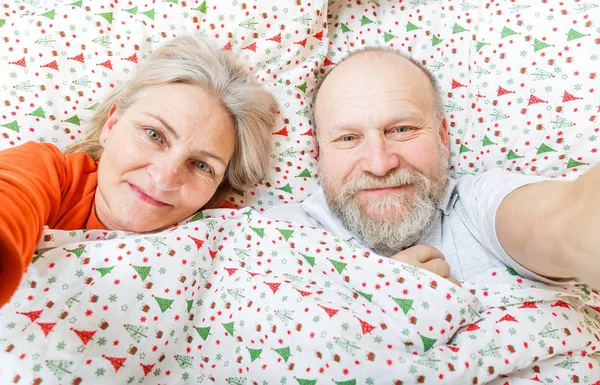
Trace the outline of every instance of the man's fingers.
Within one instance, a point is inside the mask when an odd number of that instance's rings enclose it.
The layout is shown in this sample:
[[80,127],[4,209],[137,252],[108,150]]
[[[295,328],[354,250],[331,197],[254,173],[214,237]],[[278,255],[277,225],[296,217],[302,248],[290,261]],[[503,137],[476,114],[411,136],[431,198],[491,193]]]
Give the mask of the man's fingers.
[[447,278],[447,280],[454,284],[458,286],[461,286],[460,282],[453,278]]
[[437,249],[433,247],[429,246],[421,245],[425,248],[423,254],[419,256],[419,260],[422,264],[423,263],[436,259],[444,260],[443,254]]
[[395,255],[403,254],[403,258],[416,259],[419,263],[424,263],[434,259],[443,259],[442,253],[437,249],[433,247],[422,244],[418,244],[407,249]]
[[411,249],[407,249],[394,255],[389,258],[391,258],[398,261],[413,265],[414,265],[419,262],[418,261],[415,256],[410,250]]
[[450,277],[450,268],[449,264],[445,261],[441,259],[434,259],[421,265],[421,267],[427,270],[444,278]]

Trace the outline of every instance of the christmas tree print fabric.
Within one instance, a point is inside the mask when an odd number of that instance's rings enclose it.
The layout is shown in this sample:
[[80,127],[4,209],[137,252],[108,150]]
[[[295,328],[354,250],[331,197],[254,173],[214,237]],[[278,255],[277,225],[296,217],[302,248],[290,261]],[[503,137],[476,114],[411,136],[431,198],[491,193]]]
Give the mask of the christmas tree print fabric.
[[517,384],[530,382],[595,384],[600,380],[600,363],[591,357],[599,348],[600,295],[586,289],[550,287],[523,279],[510,270],[490,272],[461,288],[428,272],[365,251],[318,229],[271,221],[252,209],[230,211],[214,210],[162,233],[141,235],[96,231],[45,231],[34,261],[13,300],[0,310],[0,383],[157,384],[393,384]]
[[441,86],[450,127],[453,175],[476,174],[497,166],[521,173],[574,178],[598,161],[600,86],[597,76],[600,51],[600,8],[594,1],[541,1],[531,2],[459,0],[431,1],[275,1],[158,0],[138,1],[79,0],[75,1],[0,0],[0,150],[31,140],[54,143],[61,149],[81,138],[92,114],[104,96],[133,73],[155,47],[173,36],[194,32],[239,55],[255,78],[277,97],[281,109],[272,137],[271,169],[264,181],[250,189],[233,193],[229,201],[247,209],[199,214],[165,232],[148,235],[93,231],[45,231],[31,266],[13,300],[0,310],[0,383],[101,384],[385,384],[596,384],[600,379],[599,362],[593,358],[599,346],[600,296],[584,288],[559,288],[528,281],[509,271],[493,271],[459,288],[427,272],[367,253],[320,230],[267,221],[259,212],[271,206],[301,201],[318,187],[309,104],[320,79],[350,51],[369,45],[390,46],[411,54],[431,69]]
[[275,94],[280,103],[280,114],[273,132],[272,165],[264,182],[246,191],[237,191],[229,198],[233,204],[263,208],[302,200],[318,187],[309,107],[317,82],[351,50],[376,45],[397,48],[424,62],[440,82],[450,128],[453,175],[477,174],[497,166],[521,173],[573,178],[598,161],[600,94],[598,63],[600,56],[600,7],[593,0],[516,2],[501,0],[378,1],[272,0],[250,1],[159,0],[114,2],[107,0],[48,1],[34,0],[1,0],[0,13],[0,150],[30,140],[49,142],[63,148],[81,138],[92,113],[103,96],[133,73],[156,45],[178,34],[195,33],[239,54],[258,81]]

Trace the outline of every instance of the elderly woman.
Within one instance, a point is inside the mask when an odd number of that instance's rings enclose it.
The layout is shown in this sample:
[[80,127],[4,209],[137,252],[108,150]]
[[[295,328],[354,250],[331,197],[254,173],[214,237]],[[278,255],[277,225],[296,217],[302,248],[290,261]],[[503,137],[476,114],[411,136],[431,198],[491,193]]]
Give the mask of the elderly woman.
[[57,229],[98,229],[146,232],[162,229],[183,220],[202,208],[215,207],[233,187],[241,188],[258,182],[266,172],[270,150],[270,134],[277,112],[277,104],[272,95],[253,82],[249,74],[231,53],[217,50],[203,41],[193,37],[178,37],[158,48],[132,79],[123,84],[105,100],[93,117],[85,139],[69,148],[65,154],[51,144],[29,143],[0,152],[0,288],[0,305],[6,303],[18,285],[21,275],[30,262],[44,225]]

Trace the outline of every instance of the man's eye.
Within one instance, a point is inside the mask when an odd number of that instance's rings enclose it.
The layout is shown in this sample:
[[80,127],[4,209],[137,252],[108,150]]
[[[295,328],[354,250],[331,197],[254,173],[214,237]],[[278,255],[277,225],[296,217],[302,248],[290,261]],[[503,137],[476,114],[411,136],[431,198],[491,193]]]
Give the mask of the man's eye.
[[146,132],[149,138],[153,141],[157,142],[161,142],[162,140],[162,135],[157,131],[153,129],[147,129]]
[[348,136],[344,136],[340,138],[340,141],[347,142],[355,140],[355,137],[350,135],[346,135]]
[[395,133],[404,133],[409,131],[410,129],[410,127],[406,126],[399,126],[401,127],[397,127],[392,130]]
[[210,173],[212,170],[210,166],[203,162],[197,162],[196,165],[197,168],[201,171]]

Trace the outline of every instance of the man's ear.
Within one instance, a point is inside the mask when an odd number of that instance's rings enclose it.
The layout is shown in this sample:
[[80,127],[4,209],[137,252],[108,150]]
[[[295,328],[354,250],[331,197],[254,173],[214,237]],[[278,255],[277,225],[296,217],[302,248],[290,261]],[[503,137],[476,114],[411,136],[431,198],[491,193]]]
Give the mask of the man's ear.
[[313,145],[314,159],[318,161],[319,160],[320,150],[318,141],[316,135],[314,135],[313,140]]
[[445,116],[441,118],[440,124],[439,129],[438,129],[441,141],[444,146],[448,151],[449,154],[449,138],[448,123]]
[[113,127],[118,121],[120,117],[120,113],[118,112],[115,103],[110,108],[107,115],[107,119],[104,124],[101,131],[99,138],[100,144],[103,148],[111,132]]

